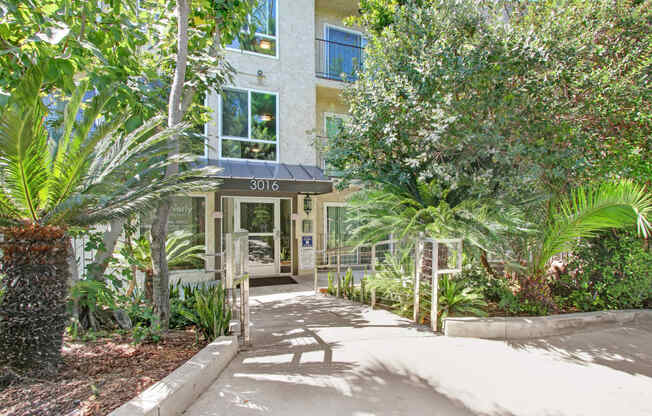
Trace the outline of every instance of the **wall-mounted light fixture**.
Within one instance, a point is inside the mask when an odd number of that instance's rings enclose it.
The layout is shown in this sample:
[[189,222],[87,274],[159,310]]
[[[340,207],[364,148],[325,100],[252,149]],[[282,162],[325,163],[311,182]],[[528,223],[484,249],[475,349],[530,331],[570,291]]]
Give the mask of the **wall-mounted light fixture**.
[[270,114],[263,114],[261,115],[260,116],[260,120],[264,122],[268,122],[272,120],[273,118],[274,117]]
[[262,39],[259,44],[260,48],[264,50],[270,50],[272,45],[270,41],[265,39]]
[[309,194],[307,195],[306,195],[303,201],[303,208],[306,215],[310,215],[311,212],[313,208],[312,203],[312,199]]

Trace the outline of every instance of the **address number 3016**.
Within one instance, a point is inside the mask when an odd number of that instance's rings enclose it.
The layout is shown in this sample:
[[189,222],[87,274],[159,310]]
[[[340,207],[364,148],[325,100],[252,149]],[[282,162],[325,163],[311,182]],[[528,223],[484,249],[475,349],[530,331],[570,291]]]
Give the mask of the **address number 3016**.
[[249,189],[255,191],[272,191],[274,192],[279,191],[280,187],[278,181],[274,181],[266,179],[251,179],[249,185]]

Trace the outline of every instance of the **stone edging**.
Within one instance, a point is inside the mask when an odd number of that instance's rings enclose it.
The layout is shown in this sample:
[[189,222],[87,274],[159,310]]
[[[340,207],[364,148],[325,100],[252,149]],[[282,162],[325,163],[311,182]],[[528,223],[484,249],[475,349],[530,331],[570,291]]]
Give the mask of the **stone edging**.
[[611,324],[622,324],[637,320],[652,320],[652,309],[644,309],[640,310],[620,310],[565,314],[536,317],[494,317],[490,318],[456,317],[444,319],[444,332],[445,336],[491,339],[519,339],[536,338],[548,336],[561,335],[576,330],[598,325]]
[[133,399],[112,412],[109,416],[174,416],[179,415],[203,393],[238,353],[238,341],[236,336],[224,336],[218,338],[196,354],[189,360],[163,379],[154,384]]

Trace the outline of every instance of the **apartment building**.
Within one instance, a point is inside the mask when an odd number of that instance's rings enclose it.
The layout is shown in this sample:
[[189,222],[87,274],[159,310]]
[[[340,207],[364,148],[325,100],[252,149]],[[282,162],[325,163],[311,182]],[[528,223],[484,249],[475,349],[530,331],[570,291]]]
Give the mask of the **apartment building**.
[[234,41],[227,49],[227,58],[236,71],[233,83],[221,95],[212,94],[207,97],[207,105],[213,110],[212,121],[204,127],[207,138],[206,156],[209,163],[221,167],[221,185],[213,192],[174,199],[169,230],[186,229],[198,236],[198,243],[206,245],[207,259],[200,265],[195,263],[173,273],[176,277],[188,281],[211,280],[219,277],[221,257],[213,254],[223,252],[226,234],[246,229],[249,233],[249,269],[252,277],[294,275],[313,271],[316,251],[323,250],[329,241],[341,239],[345,192],[335,192],[327,166],[314,142],[337,132],[348,110],[339,96],[346,83],[352,81],[363,60],[364,36],[360,31],[344,25],[343,19],[358,12],[357,0],[260,0],[249,19],[248,27],[243,28],[243,39]]

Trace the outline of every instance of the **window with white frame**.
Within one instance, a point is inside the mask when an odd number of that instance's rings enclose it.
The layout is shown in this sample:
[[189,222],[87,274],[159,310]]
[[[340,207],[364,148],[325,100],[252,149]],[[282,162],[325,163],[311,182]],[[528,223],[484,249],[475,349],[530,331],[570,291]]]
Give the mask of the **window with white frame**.
[[221,96],[221,120],[220,157],[230,159],[242,159],[266,161],[278,161],[278,96],[274,93],[248,90],[226,89]]
[[367,42],[362,33],[352,30],[329,25],[325,25],[324,29],[326,42],[324,75],[328,78],[344,81],[354,81],[357,77],[356,72],[362,69],[364,58],[364,49]]
[[[169,240],[174,240],[174,244],[183,251],[195,246],[203,246],[205,252],[206,242],[206,198],[203,196],[196,196],[172,196],[170,199],[171,206],[168,220]],[[183,260],[175,261],[170,265],[170,269],[175,270],[200,270],[205,268],[205,260],[203,254],[197,254],[192,256],[187,256]],[[149,238],[148,234],[156,211],[151,210],[142,214],[141,219],[140,232],[145,238]]]
[[239,34],[228,47],[245,51],[274,57],[277,56],[277,25],[278,21],[277,10],[277,0],[258,0],[257,4],[250,15],[247,18],[247,22]]
[[352,240],[355,229],[361,224],[357,217],[357,212],[348,207],[346,203],[332,202],[328,202],[324,204],[324,246],[329,252],[328,260],[329,264],[333,264],[337,262],[337,255],[333,254],[335,249],[340,249],[340,256],[342,264],[366,264],[369,260],[369,247],[363,247],[356,248]]

